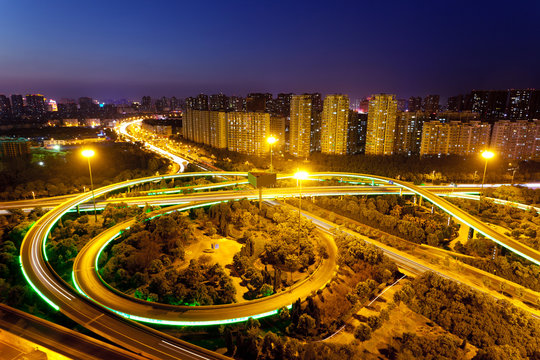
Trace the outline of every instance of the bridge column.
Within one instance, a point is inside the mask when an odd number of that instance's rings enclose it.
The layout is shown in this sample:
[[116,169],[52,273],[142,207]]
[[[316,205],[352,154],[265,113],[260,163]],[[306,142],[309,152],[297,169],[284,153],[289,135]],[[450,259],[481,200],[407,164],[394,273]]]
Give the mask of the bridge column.
[[447,227],[451,226],[450,225],[451,221],[451,216],[450,215],[448,216]]
[[469,230],[467,239],[470,240],[473,238],[474,234],[474,228],[470,227]]
[[404,189],[400,187],[400,198],[402,195],[402,190]]

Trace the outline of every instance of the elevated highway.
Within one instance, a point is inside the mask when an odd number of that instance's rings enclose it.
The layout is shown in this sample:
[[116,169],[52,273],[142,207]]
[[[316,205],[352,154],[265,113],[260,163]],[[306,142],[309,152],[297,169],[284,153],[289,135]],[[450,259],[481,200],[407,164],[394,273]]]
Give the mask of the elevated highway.
[[[80,294],[57,276],[48,263],[45,245],[49,232],[62,215],[93,198],[89,192],[67,200],[44,215],[28,232],[21,246],[21,266],[26,278],[35,290],[53,307],[89,329],[112,341],[136,352],[150,357],[167,359],[178,358],[196,359],[207,358],[215,359],[223,357],[174,338],[130,320],[138,318],[122,311],[114,312],[109,308],[89,299]],[[420,196],[499,244],[537,264],[540,264],[540,253],[497,232],[479,220],[429,191],[421,187],[397,180],[365,174],[333,173],[317,173],[309,176],[314,179],[343,178],[358,179],[384,183],[393,188],[384,193],[394,192],[398,190]],[[208,201],[213,202],[250,197],[255,191],[217,191],[204,194],[174,195],[164,195],[161,205],[169,205],[175,202]],[[186,176],[194,176],[194,174],[174,174],[131,180],[97,189],[95,193],[98,198],[116,190],[143,183]],[[306,187],[301,192],[305,196],[358,194],[358,187],[339,186],[331,189]],[[276,189],[268,189],[263,192],[263,198],[270,199],[300,195],[297,188]],[[220,321],[235,320],[249,316],[254,316],[252,309],[244,312],[241,308],[246,305],[238,304],[231,311],[230,319],[219,318]],[[297,297],[296,293],[288,294],[284,292],[272,299],[277,305],[274,310],[287,303],[292,303]],[[246,173],[206,172],[203,176],[246,176]],[[204,321],[216,321],[210,308]],[[112,237],[118,229],[113,229],[105,238]],[[257,312],[263,309],[256,306]],[[200,311],[205,312],[200,306]]]

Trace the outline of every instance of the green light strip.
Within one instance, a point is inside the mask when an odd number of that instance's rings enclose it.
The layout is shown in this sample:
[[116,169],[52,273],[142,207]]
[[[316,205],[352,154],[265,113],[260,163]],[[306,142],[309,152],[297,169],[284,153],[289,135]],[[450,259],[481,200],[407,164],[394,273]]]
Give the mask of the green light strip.
[[[147,323],[163,325],[182,326],[203,326],[220,325],[229,324],[247,321],[250,318],[257,319],[270,316],[277,315],[279,312],[279,310],[274,310],[260,314],[255,315],[247,317],[243,317],[230,319],[221,320],[205,321],[192,321],[170,320],[164,320],[142,317],[121,312],[107,307],[110,310],[128,319]],[[287,310],[292,308],[292,304],[286,306]]]
[[45,296],[32,282],[26,273],[23,266],[21,257],[19,257],[19,260],[22,272],[26,280],[31,286],[34,291],[45,301],[52,307],[58,312],[60,308],[52,301]]
[[72,281],[77,291],[82,295],[88,298],[89,298],[82,290],[78,285],[78,284],[75,279],[75,273],[73,270],[72,275]]

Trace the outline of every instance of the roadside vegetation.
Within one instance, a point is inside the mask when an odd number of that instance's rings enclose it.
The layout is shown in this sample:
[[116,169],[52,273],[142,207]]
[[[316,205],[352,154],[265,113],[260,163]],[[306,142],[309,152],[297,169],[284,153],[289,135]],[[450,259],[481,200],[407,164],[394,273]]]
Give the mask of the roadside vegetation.
[[[90,190],[90,183],[87,160],[80,155],[81,147],[67,147],[61,150],[48,150],[40,149],[32,150],[32,155],[24,158],[6,159],[2,164],[0,175],[0,201],[28,199],[63,195],[86,191]],[[141,150],[138,146],[128,143],[109,143],[90,144],[97,154],[91,161],[94,186],[98,187],[130,179],[153,175],[157,172],[166,172],[169,164],[168,160],[159,157],[152,153]]]
[[[298,232],[298,214],[282,206],[272,207],[265,205],[261,212],[255,203],[245,200],[221,203],[207,208],[192,209],[187,213],[175,212],[150,219],[139,217],[139,221],[109,246],[108,250],[102,255],[100,270],[103,279],[115,288],[141,299],[177,305],[210,305],[236,302],[238,290],[242,299],[249,300],[271,295],[307,277],[327,254],[325,246],[320,242],[312,224],[303,218]],[[239,251],[231,252],[231,242],[236,244]]]

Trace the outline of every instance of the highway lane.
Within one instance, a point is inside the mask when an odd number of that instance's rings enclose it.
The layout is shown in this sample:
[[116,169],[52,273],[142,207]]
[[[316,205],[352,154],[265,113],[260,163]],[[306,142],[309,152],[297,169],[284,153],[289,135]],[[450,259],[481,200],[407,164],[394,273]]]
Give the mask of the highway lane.
[[456,218],[498,244],[515,253],[540,266],[540,252],[525,245],[505,235],[498,232],[479,219],[467,213],[451,203],[433,193],[413,184],[402,181],[384,177],[365,174],[331,173],[324,173],[320,172],[318,173],[310,174],[310,176],[323,177],[325,176],[332,177],[340,176],[352,178],[369,179],[374,179],[397,185],[418,195],[435,205],[450,215]]
[[[173,198],[182,192],[208,190],[215,190],[220,188],[242,186],[247,185],[247,180],[237,180],[220,183],[216,183],[165,189],[150,190],[141,192],[150,195],[143,198],[139,197],[112,197],[105,200],[96,197],[96,204],[102,207],[107,203],[112,203],[124,201],[129,203],[144,202],[152,203],[155,195],[164,195],[175,194],[169,198]],[[51,209],[65,201],[81,195],[81,193],[48,198],[11,201],[7,202],[0,202],[0,211],[7,211],[11,209],[17,209],[30,210],[40,206],[43,209]],[[313,193],[316,188],[320,189],[337,188],[351,190],[351,194],[359,195],[363,195],[360,190],[365,188],[365,195],[374,194],[378,192],[383,193],[399,193],[399,186],[379,186],[375,187],[368,185],[356,185],[352,186],[343,184],[345,185],[320,187],[312,186],[305,186],[306,191]],[[479,186],[472,186],[459,188],[459,190],[446,186],[425,186],[424,188],[437,194],[470,194],[479,192]],[[187,177],[191,174],[206,174],[204,173],[185,173],[181,174]],[[404,195],[410,195],[414,193],[405,190]],[[265,194],[268,189],[263,190],[263,195]],[[284,179],[291,176],[284,177],[279,178]],[[527,205],[520,204],[524,207]],[[161,197],[160,200],[165,200]]]
[[126,350],[112,345],[58,325],[21,311],[7,306],[0,303],[0,328],[20,337],[41,345],[49,349],[73,359],[88,360],[114,359],[119,360],[143,360],[147,359]]

